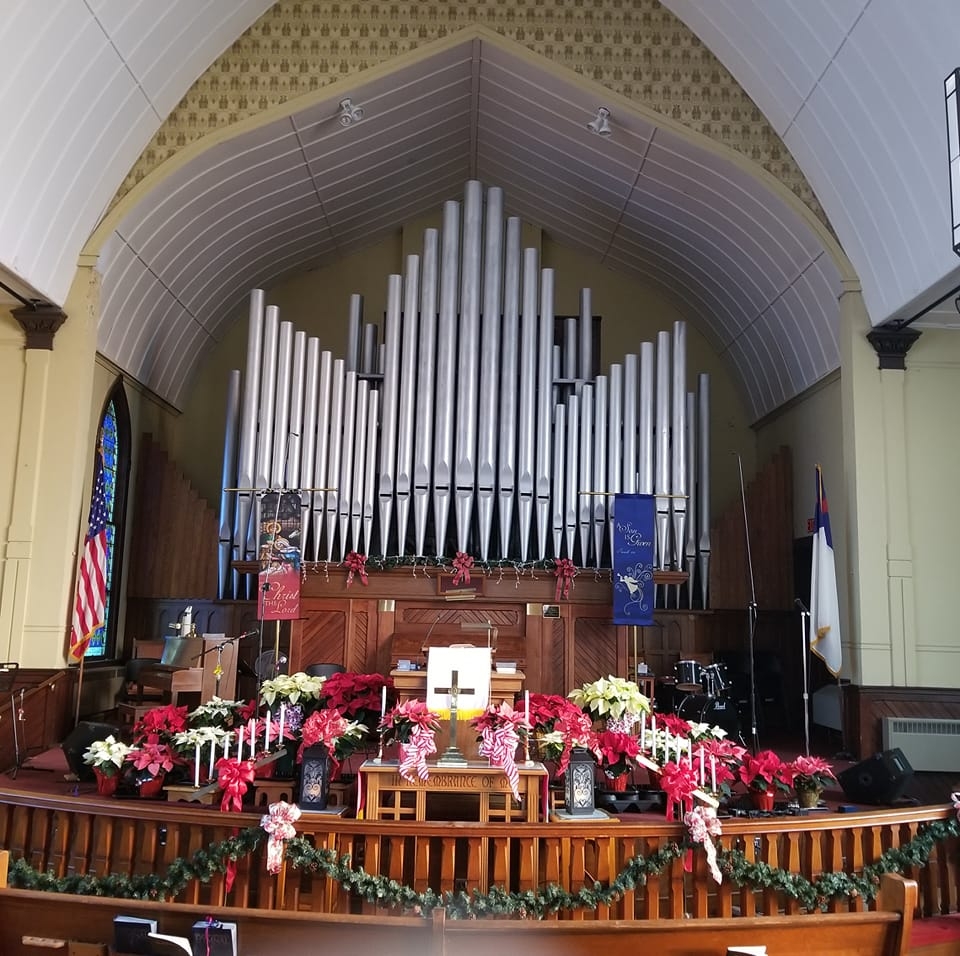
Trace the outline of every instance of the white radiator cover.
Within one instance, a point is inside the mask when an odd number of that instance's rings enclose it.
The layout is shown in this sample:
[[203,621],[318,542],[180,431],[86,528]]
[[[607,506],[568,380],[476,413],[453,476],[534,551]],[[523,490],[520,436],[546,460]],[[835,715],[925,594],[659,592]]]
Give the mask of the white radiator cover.
[[900,748],[914,771],[950,772],[960,772],[960,720],[939,718],[882,717],[883,750]]

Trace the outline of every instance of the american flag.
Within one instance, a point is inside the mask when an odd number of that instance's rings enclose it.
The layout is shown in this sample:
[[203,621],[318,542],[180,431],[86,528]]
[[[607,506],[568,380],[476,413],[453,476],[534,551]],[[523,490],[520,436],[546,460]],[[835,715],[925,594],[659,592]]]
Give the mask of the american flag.
[[109,518],[106,501],[102,454],[98,454],[93,492],[90,508],[88,530],[78,571],[76,600],[73,614],[70,644],[70,656],[78,661],[83,658],[92,635],[105,622],[107,563],[107,525]]

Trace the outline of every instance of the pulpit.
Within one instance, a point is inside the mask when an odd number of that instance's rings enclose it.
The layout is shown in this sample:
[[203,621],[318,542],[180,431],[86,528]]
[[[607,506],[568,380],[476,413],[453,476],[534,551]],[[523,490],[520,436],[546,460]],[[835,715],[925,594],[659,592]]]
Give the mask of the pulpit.
[[229,700],[234,698],[236,693],[237,655],[236,641],[221,634],[206,634],[201,637],[189,638],[169,637],[159,641],[139,641],[135,643],[135,655],[139,657],[151,657],[160,652],[160,658],[156,663],[144,667],[140,672],[139,678],[144,688],[159,690],[169,697],[169,702],[177,706],[181,694],[198,693],[202,704],[214,696]]

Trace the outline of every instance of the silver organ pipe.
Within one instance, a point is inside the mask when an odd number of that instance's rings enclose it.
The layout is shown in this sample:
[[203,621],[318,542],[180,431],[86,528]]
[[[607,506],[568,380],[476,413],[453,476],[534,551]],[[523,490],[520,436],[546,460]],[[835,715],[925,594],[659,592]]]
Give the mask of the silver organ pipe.
[[551,522],[553,541],[553,551],[556,557],[563,556],[564,517],[564,508],[565,500],[564,491],[566,471],[565,453],[567,432],[566,427],[566,407],[559,403],[555,405],[553,425],[557,438],[554,444],[553,469],[553,490]]
[[430,500],[432,455],[433,451],[434,395],[437,327],[437,285],[439,242],[439,233],[435,228],[425,229],[422,266],[417,373],[415,442],[413,473],[414,492],[415,555],[423,556],[425,552],[425,542]]
[[608,421],[608,377],[599,374],[594,381],[594,450],[593,463],[594,467],[593,490],[597,493],[588,499],[592,511],[593,533],[593,544],[596,568],[600,569],[603,555],[604,533],[607,526],[608,506],[608,498],[606,494],[606,476]]
[[316,453],[320,347],[319,338],[311,337],[307,340],[304,387],[304,402],[302,418],[303,426],[303,439],[301,447],[300,473],[298,486],[301,490],[301,544],[305,561],[307,556],[305,549],[309,534],[312,509],[313,492],[307,489],[314,488],[314,470]]
[[671,391],[670,332],[660,331],[657,341],[657,370],[655,415],[656,423],[656,476],[655,480],[657,548],[658,567],[662,569],[669,567],[671,559],[669,530],[670,526],[670,429],[670,397]]
[[300,464],[303,429],[303,417],[305,386],[306,332],[296,330],[294,334],[293,355],[291,369],[290,395],[287,440],[284,488],[293,489],[300,487]]
[[326,350],[321,353],[318,391],[317,398],[317,435],[315,460],[312,485],[315,490],[311,493],[312,505],[312,556],[314,561],[319,560],[326,498],[326,493],[320,489],[326,488],[327,476],[327,463],[329,452],[329,435],[333,373],[333,364],[332,353]]
[[707,608],[711,546],[710,529],[710,378],[708,373],[700,373],[698,377],[698,412],[697,421],[699,438],[698,447],[698,512],[700,531],[698,546],[698,560],[702,608]]
[[350,525],[354,455],[356,447],[356,417],[357,373],[344,371],[344,392],[340,474],[337,483],[337,523],[339,530],[339,539],[338,560],[342,560],[348,551],[347,544],[348,533]]
[[477,508],[479,532],[479,552],[482,561],[489,560],[491,534],[493,525],[497,456],[497,416],[500,361],[500,332],[503,261],[503,191],[495,187],[488,190],[484,226],[482,315],[476,468],[477,484]]
[[581,558],[580,566],[588,565],[592,533],[592,516],[593,491],[602,489],[594,488],[593,462],[594,406],[593,386],[583,383],[580,394],[580,438],[578,496],[575,502]]
[[324,518],[326,538],[326,560],[333,561],[338,505],[338,488],[342,450],[345,364],[341,358],[333,361],[333,370],[331,380],[329,434],[329,440],[326,463],[326,479],[324,484],[327,489],[324,496]]
[[615,501],[613,496],[621,492],[621,467],[623,404],[623,367],[619,364],[612,364],[609,371],[608,416],[608,445],[607,468],[605,489],[608,494],[608,509],[609,519],[608,532],[612,550],[615,513]]
[[397,428],[396,503],[398,553],[405,554],[405,549],[413,488],[413,462],[418,332],[420,262],[418,255],[407,255],[403,294],[402,349],[399,365],[400,377]]
[[287,489],[286,478],[287,449],[289,444],[289,435],[288,428],[291,400],[290,392],[293,339],[293,324],[284,320],[280,325],[277,355],[277,371],[275,391],[275,411],[269,487],[276,489]]
[[438,554],[444,553],[453,485],[453,432],[456,364],[457,312],[459,293],[459,262],[460,208],[458,203],[449,201],[444,203],[439,282],[439,307],[433,468],[435,545]]
[[477,434],[478,372],[477,356],[479,352],[481,295],[481,271],[483,199],[481,182],[473,180],[467,183],[463,211],[460,328],[458,346],[454,483],[457,538],[457,550],[466,553],[469,548],[469,538],[475,495]]
[[360,364],[362,309],[362,296],[358,294],[352,294],[349,303],[346,352],[345,359],[345,371],[361,372]]
[[520,529],[520,561],[528,561],[529,541],[533,514],[535,454],[535,401],[536,385],[535,376],[537,348],[538,252],[533,248],[526,248],[524,252],[522,282],[519,403],[517,461],[517,507]]
[[[579,316],[559,325],[563,346],[555,346],[554,270],[542,267],[537,248],[521,249],[521,220],[503,217],[503,194],[470,182],[463,202],[444,203],[442,230],[425,229],[422,255],[406,257],[403,276],[390,275],[382,346],[374,323],[363,324],[361,296],[349,298],[346,359],[334,359],[317,338],[294,331],[258,289],[251,292],[246,363],[242,384],[230,377],[223,487],[302,489],[302,538],[305,559],[342,560],[348,550],[403,556],[414,542],[416,556],[427,557],[432,513],[433,555],[450,555],[453,545],[486,561],[526,562],[564,556],[582,565],[603,566],[612,536],[615,493],[638,492],[656,496],[657,567],[684,567],[688,577],[687,604],[707,606],[709,571],[709,377],[700,374],[696,394],[686,392],[686,334],[681,322],[593,379],[594,349],[591,289],[581,290]],[[228,591],[228,560],[252,558],[258,528],[251,518],[256,493],[250,491],[220,500],[220,591]],[[456,532],[449,528],[451,503],[456,507]]]
[[684,549],[684,563],[687,576],[687,607],[693,609],[694,603],[697,557],[697,496],[695,492],[697,485],[697,438],[696,415],[696,393],[687,391],[685,398],[686,412],[684,439],[686,445],[687,485],[688,492],[687,507],[686,535]]
[[[671,415],[671,511],[674,548],[672,566],[678,569],[682,567],[686,536],[687,476],[685,427],[686,415],[686,323],[676,321],[673,328],[673,353]],[[680,588],[678,584],[676,591],[676,603],[679,608]]]
[[381,420],[380,460],[378,493],[380,540],[381,556],[387,556],[394,502],[398,409],[397,411],[400,361],[400,340],[402,277],[395,274],[389,276],[385,325]]
[[240,369],[230,371],[227,390],[220,507],[218,526],[218,599],[224,599],[230,587],[231,561],[234,555],[233,522],[236,505],[236,491],[228,489],[239,487],[233,484],[237,470],[238,430],[240,415]]
[[518,376],[521,255],[520,250],[521,222],[516,216],[507,219],[504,264],[503,313],[498,443],[497,454],[497,497],[499,520],[499,553],[507,556],[510,548],[516,486],[516,472]]
[[551,456],[550,448],[553,399],[552,387],[554,379],[553,354],[554,332],[554,270],[546,267],[541,272],[541,279],[537,387],[536,403],[537,407],[536,460],[535,492],[538,533],[538,561],[547,557],[549,544],[548,528],[551,492],[550,484]]
[[[580,410],[578,396],[570,395],[567,400],[565,453],[566,459],[564,497],[564,534],[567,557],[575,561],[575,546],[577,527],[577,519],[579,464]],[[562,441],[559,434],[556,441]]]

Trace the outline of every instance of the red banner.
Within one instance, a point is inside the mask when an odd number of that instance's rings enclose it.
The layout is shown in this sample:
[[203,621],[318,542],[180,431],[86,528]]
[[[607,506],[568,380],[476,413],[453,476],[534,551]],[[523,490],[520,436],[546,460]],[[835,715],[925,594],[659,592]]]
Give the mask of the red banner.
[[269,492],[262,497],[260,504],[260,522],[259,555],[260,562],[258,616],[260,620],[287,620],[300,618],[301,563],[300,544],[301,498],[297,492]]

